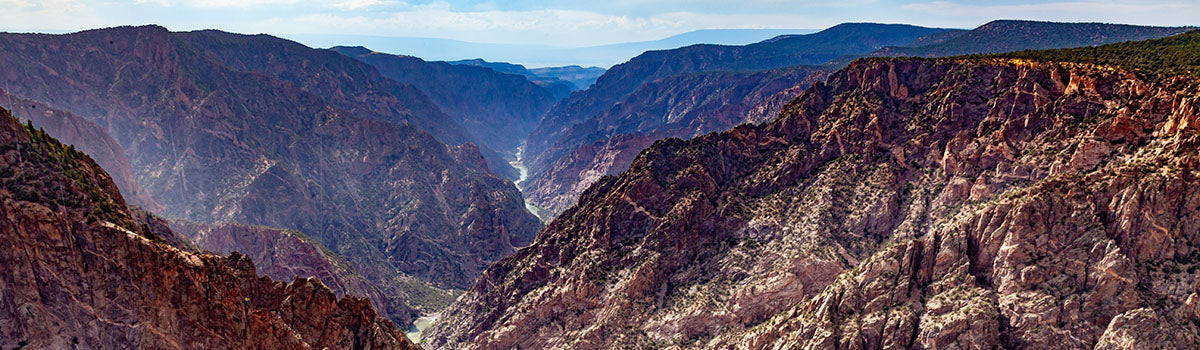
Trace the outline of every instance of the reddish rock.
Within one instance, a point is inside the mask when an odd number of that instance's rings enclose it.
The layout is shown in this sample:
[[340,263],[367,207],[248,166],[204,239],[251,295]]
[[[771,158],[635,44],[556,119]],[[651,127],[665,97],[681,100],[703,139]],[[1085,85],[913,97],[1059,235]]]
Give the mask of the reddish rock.
[[138,183],[163,205],[159,215],[205,223],[235,223],[292,229],[304,233],[343,256],[365,277],[384,286],[408,274],[447,288],[466,288],[487,265],[530,242],[542,223],[525,209],[521,194],[512,183],[493,174],[484,149],[471,144],[469,134],[414,87],[389,80],[369,65],[332,51],[314,49],[289,41],[264,35],[241,35],[214,31],[174,32],[155,26],[108,28],[61,35],[5,33],[0,39],[0,84],[13,94],[38,101],[86,119],[104,128],[125,149]]
[[378,317],[364,298],[338,298],[316,279],[299,279],[289,284],[258,276],[247,258],[236,253],[227,258],[178,250],[164,242],[161,224],[141,221],[130,213],[112,180],[91,158],[57,142],[44,133],[24,129],[5,109],[0,115],[0,182],[0,234],[3,244],[0,261],[6,268],[0,273],[0,346],[42,348],[246,348],[281,349],[336,348],[370,349],[415,348],[388,320]]
[[[1200,95],[1200,81],[1185,76],[1147,80],[1116,70],[1012,61],[871,59],[858,61],[794,99],[776,121],[686,140],[659,140],[637,158],[626,173],[602,178],[542,232],[531,246],[489,268],[477,284],[448,309],[426,339],[436,347],[477,349],[516,348],[985,348],[1200,347],[1193,307],[1200,253],[1200,191],[1195,187],[1198,135],[1193,129],[1165,125],[1197,105],[1179,106],[1180,97]],[[1105,136],[1117,118],[1126,118],[1159,135],[1125,142]]]
[[[340,298],[346,296],[364,297],[370,300],[375,310],[400,325],[412,324],[412,314],[417,313],[409,300],[419,293],[445,294],[442,298],[452,300],[450,293],[436,290],[409,276],[399,279],[377,283],[370,281],[355,270],[346,259],[299,232],[269,227],[234,224],[223,224],[209,225],[176,220],[170,224],[170,230],[184,236],[199,249],[222,255],[237,253],[244,255],[254,263],[258,272],[274,280],[289,281],[294,279],[312,277],[319,280]],[[413,286],[425,286],[414,291]],[[436,310],[423,310],[430,313]]]

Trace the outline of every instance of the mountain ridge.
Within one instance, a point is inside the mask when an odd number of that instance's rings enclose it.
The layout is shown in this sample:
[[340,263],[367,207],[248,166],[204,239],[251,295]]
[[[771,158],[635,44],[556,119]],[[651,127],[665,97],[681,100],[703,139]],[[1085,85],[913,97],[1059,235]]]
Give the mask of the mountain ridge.
[[[792,66],[815,65],[853,53],[867,53],[887,44],[902,44],[945,29],[919,27],[908,25],[865,23],[846,23],[812,34],[789,36],[743,46],[695,45],[671,50],[649,51],[627,62],[610,69],[589,89],[572,95],[554,106],[526,141],[526,152],[532,180],[533,203],[554,215],[574,202],[575,195],[589,183],[558,183],[558,181],[579,178],[589,181],[595,178],[594,166],[571,155],[589,143],[600,142],[594,138],[580,138],[579,134],[589,134],[588,130],[576,131],[589,120],[603,114],[610,109],[620,109],[623,98],[637,99],[632,94],[639,88],[658,80],[689,73],[730,71],[749,75],[753,72]],[[793,86],[777,86],[756,102],[767,102],[769,95],[791,89],[792,97],[807,86],[801,77]],[[689,138],[717,129],[708,128],[683,132],[666,133],[662,136]],[[696,89],[695,96],[720,94],[720,86],[708,86],[708,90]],[[604,174],[622,171],[629,158],[617,164]],[[722,124],[721,129],[749,120],[742,119]],[[739,112],[744,114],[756,109],[755,103],[749,103],[746,109]],[[594,130],[599,134],[617,135],[602,130]],[[688,106],[688,99],[682,99],[679,105]],[[817,74],[822,68],[813,67],[812,71]],[[740,85],[753,85],[753,82],[741,82]],[[645,146],[644,142],[629,147]],[[636,153],[637,149],[621,151]],[[773,107],[781,107],[782,103],[775,103]],[[691,117],[702,120],[705,116]],[[582,172],[589,172],[585,175],[575,175]]]
[[[542,215],[551,217],[571,205],[582,191],[600,176],[617,173],[625,169],[636,153],[656,139],[667,137],[690,138],[707,132],[730,128],[738,122],[715,128],[693,130],[688,132],[656,130],[654,136],[645,134],[649,125],[657,125],[656,119],[674,117],[703,96],[725,94],[739,86],[750,86],[754,82],[742,82],[731,86],[696,84],[692,97],[663,101],[671,105],[670,114],[654,115],[636,110],[662,108],[651,105],[631,105],[637,98],[618,99],[614,102],[599,99],[566,101],[586,108],[556,108],[582,117],[549,115],[531,136],[529,141],[531,185],[526,187],[532,203],[542,208]],[[1086,45],[1158,37],[1185,31],[1187,27],[1154,27],[1089,23],[1071,23],[999,20],[990,22],[972,30],[940,30],[916,37],[910,41],[893,40],[894,43],[924,47],[955,47],[958,51],[945,53],[957,55],[963,53],[981,54],[1001,46],[1005,49],[1021,49]],[[774,52],[788,52],[789,47],[806,47],[805,41],[820,41],[823,34],[826,42],[810,49],[815,51],[853,41],[839,36],[854,35],[856,27],[871,26],[863,23],[849,23],[833,27],[824,32],[807,35],[782,36],[748,46],[778,45]],[[885,55],[897,47],[891,46],[875,51],[870,38],[864,38],[857,46],[860,53],[837,57],[813,67],[830,72],[860,56]],[[754,106],[738,111],[748,115],[753,111],[769,110],[776,114],[785,100],[796,96],[811,83],[798,79],[796,86],[773,91],[792,91],[787,94],[761,100],[771,106]],[[634,121],[644,126],[636,133],[613,132],[617,125],[612,122],[595,122],[594,118],[603,118],[615,110],[624,110],[628,116],[643,115]],[[674,51],[663,51],[655,54],[681,60],[694,59],[681,49]],[[660,91],[648,90],[636,93],[651,96],[679,90],[668,86]],[[720,116],[698,116],[696,120],[728,118]],[[629,85],[653,86],[653,82],[635,82]],[[549,151],[539,153],[540,145],[548,143]],[[612,75],[622,74],[622,67],[612,69]],[[895,25],[876,25],[880,29],[895,28]],[[719,69],[711,73],[715,81],[721,73]],[[763,87],[771,84],[772,78],[764,78]],[[662,80],[685,79],[677,75]],[[553,134],[546,131],[557,128]],[[836,53],[823,56],[835,57]],[[1059,31],[1065,34],[1051,35]]]
[[[0,83],[14,93],[72,112],[105,128],[125,150],[140,184],[165,206],[163,216],[206,223],[228,222],[284,228],[304,232],[350,260],[359,273],[384,285],[410,274],[445,287],[465,287],[480,269],[531,239],[541,223],[524,209],[519,191],[508,181],[493,175],[480,149],[471,143],[450,147],[428,133],[398,121],[406,110],[400,98],[363,85],[341,90],[342,85],[372,82],[324,77],[342,66],[351,68],[345,75],[377,75],[373,67],[331,51],[312,50],[286,43],[278,44],[286,50],[300,50],[299,54],[253,61],[254,52],[213,60],[213,52],[195,49],[220,44],[220,39],[196,46],[189,40],[202,40],[213,34],[176,35],[160,29],[129,27],[62,35],[0,35],[0,62],[11,69],[0,70]],[[359,113],[340,109],[315,91],[349,104],[362,96]],[[333,65],[299,64],[291,70],[286,62],[316,62],[307,53],[332,60]],[[380,79],[381,86],[419,93],[416,89]],[[253,71],[237,71],[219,62],[248,63]],[[233,36],[231,40],[275,40],[264,36]],[[273,78],[268,72],[285,72],[289,81]],[[277,55],[279,47],[268,47],[260,56]],[[391,122],[373,113],[393,113]],[[403,321],[411,316],[402,311],[395,318]]]
[[476,58],[481,58],[490,61],[514,62],[533,67],[550,67],[574,65],[608,67],[627,60],[647,50],[667,49],[701,43],[742,45],[760,41],[785,33],[810,33],[814,30],[800,29],[718,29],[714,30],[698,30],[657,40],[581,47],[565,47],[531,44],[500,44],[478,43],[451,39],[349,35],[294,34],[287,37],[314,47],[329,47],[341,45],[351,45],[373,47],[388,53],[418,56],[430,60],[449,61]]
[[[439,108],[452,116],[484,145],[493,149],[507,151],[517,148],[526,135],[550,106],[559,99],[561,92],[548,89],[528,80],[525,76],[501,73],[488,68],[465,65],[454,65],[443,62],[428,62],[416,57],[391,55],[362,49],[340,47],[329,49],[374,66],[384,77],[417,87]],[[506,178],[515,179],[511,171]]]
[[1200,260],[1199,218],[1194,214],[1200,195],[1194,188],[1200,131],[1196,126],[1200,80],[1189,76],[1142,77],[1122,68],[982,57],[934,59],[879,58],[858,60],[801,94],[774,121],[685,140],[662,139],[640,154],[626,173],[601,178],[526,248],[496,264],[446,312],[427,337],[433,346],[471,349],[497,347],[588,348],[698,348],[861,347],[868,348],[961,347],[982,344],[1022,347],[1120,348],[1124,344],[1184,348],[1199,345],[1200,300],[1193,277]]
[[130,213],[110,177],[89,157],[35,129],[30,123],[24,127],[4,109],[0,109],[0,166],[4,190],[0,191],[0,227],[6,247],[0,257],[7,267],[0,275],[0,319],[5,320],[0,342],[5,347],[65,348],[80,347],[108,348],[134,346],[145,348],[215,347],[255,347],[269,349],[324,347],[417,349],[387,320],[377,316],[365,299],[352,297],[338,299],[316,279],[297,279],[288,284],[256,276],[253,263],[238,254],[223,257],[185,252],[167,244],[163,237],[174,235],[164,226],[141,221],[140,214]]

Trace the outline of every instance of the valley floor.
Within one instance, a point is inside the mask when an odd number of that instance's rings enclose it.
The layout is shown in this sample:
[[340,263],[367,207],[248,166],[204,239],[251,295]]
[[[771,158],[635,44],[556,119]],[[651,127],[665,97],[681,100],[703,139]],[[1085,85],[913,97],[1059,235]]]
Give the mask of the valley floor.
[[[514,183],[524,196],[524,182],[528,180],[529,175],[528,167],[524,166],[523,159],[525,145],[522,146],[518,147],[514,155],[516,159],[509,162],[510,165],[518,170],[521,176]],[[536,205],[526,197],[524,200],[525,206],[528,211],[536,216],[544,223],[548,223],[553,218],[549,217],[548,218],[549,212],[544,209],[539,207]]]

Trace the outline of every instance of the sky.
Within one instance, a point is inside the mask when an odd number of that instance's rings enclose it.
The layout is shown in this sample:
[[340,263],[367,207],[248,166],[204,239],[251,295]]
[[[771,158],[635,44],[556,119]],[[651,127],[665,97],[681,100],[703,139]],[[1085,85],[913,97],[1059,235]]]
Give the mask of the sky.
[[442,38],[484,43],[531,44],[576,47],[658,39],[697,29],[728,28],[823,28],[844,22],[904,23],[939,27],[972,28],[995,19],[1017,19],[1103,22],[1154,25],[1200,25],[1200,0],[1107,1],[1103,0],[1051,1],[1002,0],[988,1],[966,0],[669,0],[646,1],[620,0],[527,0],[501,1],[336,0],[324,1],[282,0],[0,0],[0,31],[66,32],[121,25],[160,24],[172,30],[216,29],[249,34],[265,33],[282,36],[293,34],[328,34]]

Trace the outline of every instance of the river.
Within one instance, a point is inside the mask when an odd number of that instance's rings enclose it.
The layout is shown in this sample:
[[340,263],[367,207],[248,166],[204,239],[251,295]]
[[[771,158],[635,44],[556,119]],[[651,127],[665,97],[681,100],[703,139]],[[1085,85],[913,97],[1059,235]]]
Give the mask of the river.
[[412,326],[407,330],[405,331],[405,335],[414,343],[419,343],[423,332],[436,321],[440,314],[441,313],[434,313],[429,315],[421,316],[414,321]]
[[541,209],[532,203],[524,192],[523,183],[528,180],[528,168],[524,166],[523,161],[524,149],[525,147],[523,143],[518,147],[515,153],[516,161],[509,161],[510,165],[519,171],[519,178],[515,183],[525,199],[525,205],[528,211],[538,217],[540,220],[545,221],[541,216]]

